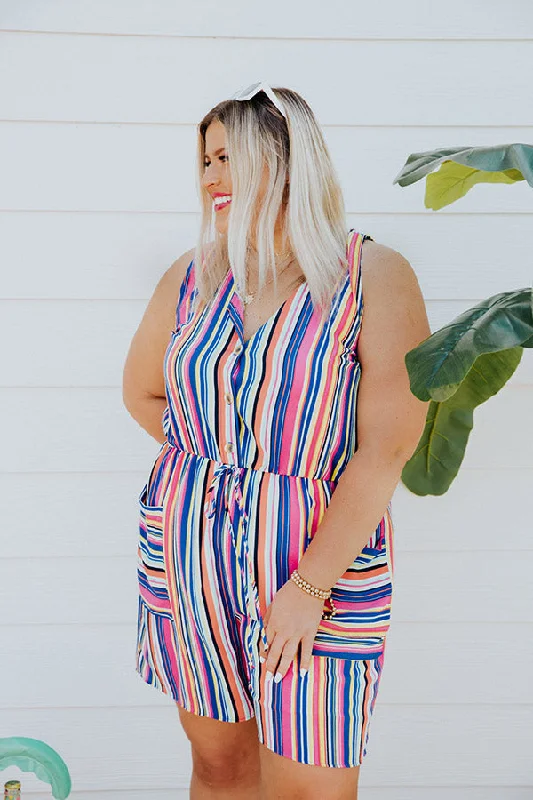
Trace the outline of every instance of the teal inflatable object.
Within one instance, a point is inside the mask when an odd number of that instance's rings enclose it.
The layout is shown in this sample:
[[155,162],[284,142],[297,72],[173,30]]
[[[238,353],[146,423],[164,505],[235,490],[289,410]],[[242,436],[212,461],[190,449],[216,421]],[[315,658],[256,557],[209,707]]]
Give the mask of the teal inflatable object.
[[26,737],[10,737],[0,739],[0,771],[10,766],[15,766],[25,772],[32,772],[41,780],[50,784],[54,798],[58,800],[64,800],[69,796],[71,789],[71,778],[66,764],[56,751],[44,742],[40,740]]

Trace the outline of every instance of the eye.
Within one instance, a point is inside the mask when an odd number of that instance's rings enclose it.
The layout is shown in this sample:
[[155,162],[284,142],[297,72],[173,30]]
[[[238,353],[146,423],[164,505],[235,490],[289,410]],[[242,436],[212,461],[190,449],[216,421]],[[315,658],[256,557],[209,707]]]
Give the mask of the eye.
[[[228,156],[224,155],[223,155],[219,156],[219,159],[225,159],[227,162]],[[204,168],[208,167],[209,166],[209,162],[204,160]]]

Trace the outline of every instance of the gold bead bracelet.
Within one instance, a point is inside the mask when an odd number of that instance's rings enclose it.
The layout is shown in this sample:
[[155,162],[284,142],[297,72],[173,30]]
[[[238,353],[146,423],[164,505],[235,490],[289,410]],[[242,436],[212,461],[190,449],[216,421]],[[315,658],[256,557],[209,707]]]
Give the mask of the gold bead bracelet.
[[329,619],[338,612],[331,598],[331,589],[327,590],[321,589],[312,585],[303,578],[295,568],[291,574],[290,578],[295,582],[298,587],[309,594],[329,601],[332,610],[324,610],[322,616],[323,619]]

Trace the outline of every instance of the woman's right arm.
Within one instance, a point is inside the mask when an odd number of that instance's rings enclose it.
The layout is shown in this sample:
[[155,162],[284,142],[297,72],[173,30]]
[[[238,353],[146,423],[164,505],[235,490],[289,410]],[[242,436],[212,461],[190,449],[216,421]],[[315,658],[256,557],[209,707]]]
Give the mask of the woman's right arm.
[[164,356],[170,340],[171,333],[175,326],[177,304],[181,285],[188,266],[194,255],[194,248],[181,255],[163,275],[157,285],[131,342],[123,370],[123,402],[132,417],[152,436],[162,444],[165,440],[162,422],[162,416],[167,403],[163,367]]

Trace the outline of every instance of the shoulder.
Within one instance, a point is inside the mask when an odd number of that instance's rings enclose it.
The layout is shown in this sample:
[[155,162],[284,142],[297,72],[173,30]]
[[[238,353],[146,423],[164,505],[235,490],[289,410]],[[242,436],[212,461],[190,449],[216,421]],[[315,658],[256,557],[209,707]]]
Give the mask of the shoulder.
[[363,319],[359,347],[363,359],[382,358],[385,350],[392,354],[396,349],[404,356],[407,351],[429,336],[431,332],[427,316],[425,303],[416,273],[410,263],[401,253],[387,246],[367,239],[363,246],[361,257],[361,280],[363,304]]
[[420,285],[415,271],[410,263],[401,253],[386,245],[370,240],[365,240],[362,249],[360,266],[363,301],[367,311],[367,321],[369,309],[375,311],[378,318],[383,312],[393,313],[400,317],[425,315],[425,306]]
[[408,288],[418,282],[416,274],[409,261],[399,252],[388,246],[372,240],[365,240],[362,247],[361,260],[361,276],[363,285],[367,288],[375,287],[379,288],[392,287],[396,289],[403,287]]
[[172,286],[178,293],[181,285],[184,279],[189,265],[194,258],[195,248],[193,247],[185,252],[173,262],[163,275],[161,279],[168,286]]
[[168,343],[170,334],[174,327],[176,308],[181,283],[194,253],[194,249],[184,253],[167,268],[159,280],[131,342],[124,368],[123,385],[123,394],[130,407],[134,407],[139,398],[143,398],[147,395],[165,397],[165,388],[161,366]]
[[192,248],[181,255],[167,268],[161,276],[154,290],[147,307],[149,313],[165,332],[173,328],[176,309],[180,294],[180,290],[189,265],[194,256],[195,248]]

